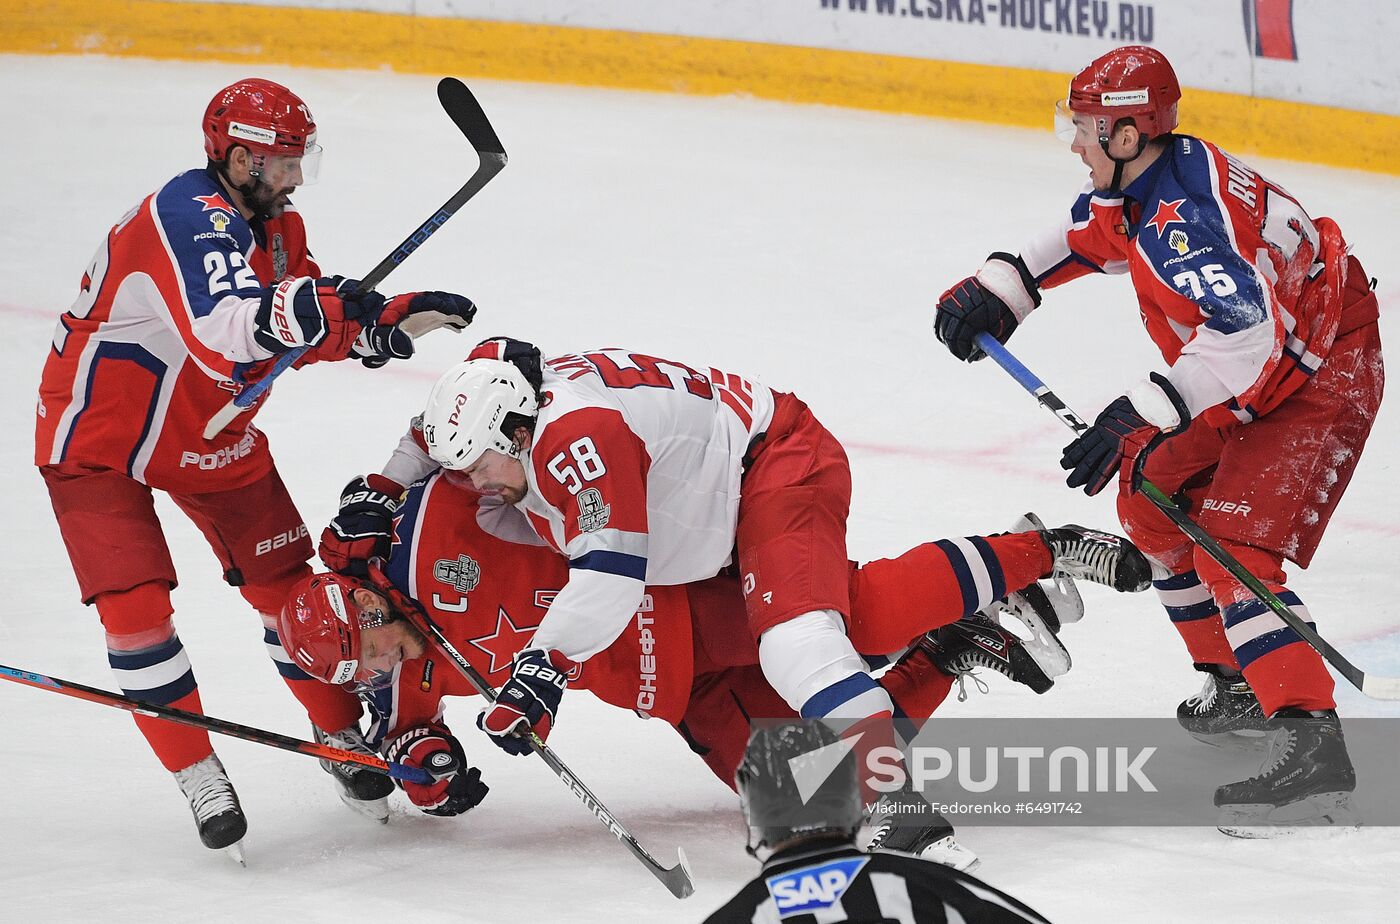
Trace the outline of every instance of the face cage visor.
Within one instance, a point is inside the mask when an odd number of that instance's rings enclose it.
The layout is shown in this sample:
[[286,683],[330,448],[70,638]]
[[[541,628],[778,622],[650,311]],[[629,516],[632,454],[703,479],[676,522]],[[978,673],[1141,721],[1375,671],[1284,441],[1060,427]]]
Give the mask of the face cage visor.
[[[369,693],[386,688],[392,683],[397,669],[397,665],[389,670],[373,670],[363,666],[357,662],[355,671],[350,680],[346,683],[353,691]],[[376,607],[372,609],[361,608],[352,596],[348,602],[359,631],[383,626],[398,619],[398,615],[385,608]]]
[[308,142],[303,155],[277,155],[254,151],[250,174],[274,189],[281,189],[314,185],[318,181],[323,148],[314,142]]

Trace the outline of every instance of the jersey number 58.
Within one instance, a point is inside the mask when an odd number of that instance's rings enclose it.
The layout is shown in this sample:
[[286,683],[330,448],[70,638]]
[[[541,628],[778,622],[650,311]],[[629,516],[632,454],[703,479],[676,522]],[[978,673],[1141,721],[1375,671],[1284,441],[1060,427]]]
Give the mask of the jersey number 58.
[[606,473],[605,465],[590,437],[583,437],[569,445],[567,452],[560,452],[550,459],[546,466],[551,475],[572,494],[577,494],[586,482],[593,481]]

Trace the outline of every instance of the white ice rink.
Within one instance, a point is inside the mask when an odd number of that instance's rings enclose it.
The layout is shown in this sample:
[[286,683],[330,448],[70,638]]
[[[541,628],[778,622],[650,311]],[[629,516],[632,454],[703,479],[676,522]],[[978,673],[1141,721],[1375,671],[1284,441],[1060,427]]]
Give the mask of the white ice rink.
[[[999,531],[1028,509],[1050,520],[1115,525],[1112,491],[1091,500],[1064,488],[1056,460],[1067,433],[994,366],[956,364],[931,334],[932,303],[993,250],[1011,250],[1070,205],[1085,171],[1051,133],[763,102],[470,81],[510,154],[510,167],[381,288],[461,290],[482,306],[470,335],[428,337],[413,362],[370,373],[349,362],[285,376],[259,422],[314,536],[333,513],[341,484],[379,465],[434,379],[477,336],[511,333],[555,352],[613,344],[744,371],[801,394],[849,449],[856,479],[850,550],[860,560],[893,554],[927,538]],[[753,875],[736,800],[669,728],[571,694],[550,743],[658,856],[684,846],[695,870],[696,896],[676,903],[536,761],[502,756],[470,727],[475,705],[459,700],[448,714],[493,788],[485,804],[456,821],[422,816],[397,794],[389,826],[376,827],[344,810],[313,760],[232,739],[215,740],[249,815],[246,870],[200,846],[184,800],[123,713],[17,685],[0,683],[0,920],[32,922],[315,921],[699,921]],[[97,613],[82,606],[32,455],[33,401],[56,317],[69,306],[89,256],[118,216],[175,173],[204,163],[197,119],[215,89],[253,72],[290,84],[312,107],[326,151],[321,182],[296,196],[323,270],[360,276],[463,182],[475,163],[424,77],[108,59],[0,56],[0,364],[4,544],[0,663],[112,689]],[[1060,922],[1379,922],[1396,920],[1400,829],[1373,828],[1331,838],[1240,842],[1203,828],[964,828],[960,837],[983,857],[982,876]],[[1313,568],[1292,581],[1331,641],[1366,670],[1400,674],[1400,613],[1393,570],[1400,547],[1400,399],[1391,398]],[[1200,684],[1156,600],[1087,588],[1088,616],[1064,634],[1077,666],[1042,698],[992,676],[990,694],[944,705],[946,715],[1165,716]],[[267,660],[258,618],[221,579],[216,561],[195,529],[164,501],[158,503],[180,574],[175,616],[210,714],[306,738],[308,724]],[[1084,417],[1160,365],[1124,279],[1089,279],[1055,292],[1010,345]],[[1314,213],[1334,216],[1381,289],[1383,337],[1397,327],[1399,178],[1256,160]],[[1341,686],[1342,715],[1400,715]]]

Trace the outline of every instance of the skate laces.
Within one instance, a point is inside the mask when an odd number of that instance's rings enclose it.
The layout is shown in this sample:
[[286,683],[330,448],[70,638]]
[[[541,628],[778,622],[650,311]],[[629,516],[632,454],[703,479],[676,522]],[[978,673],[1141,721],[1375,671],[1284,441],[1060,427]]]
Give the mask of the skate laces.
[[377,756],[368,746],[362,734],[356,727],[350,726],[332,734],[316,727],[317,736],[321,743],[363,755]]
[[1216,678],[1208,673],[1206,681],[1201,691],[1187,700],[1193,713],[1199,715],[1210,710],[1218,694],[1219,687]]
[[239,807],[229,779],[217,758],[212,755],[183,770],[174,773],[178,784],[186,797],[197,819],[201,822],[225,812],[236,811]]
[[[988,693],[990,689],[989,685],[976,674],[968,666],[957,672],[954,679],[958,687],[957,701],[962,702],[967,701],[969,695],[966,689],[965,682],[970,679],[979,692],[984,695]],[[992,666],[984,664],[978,666]]]
[[1074,578],[1081,578],[1114,587],[1120,551],[1118,544],[1092,534],[1086,534],[1067,541],[1056,538],[1052,541],[1056,547],[1053,569],[1056,574],[1066,574]]
[[1250,779],[1261,780],[1270,776],[1277,771],[1292,753],[1297,744],[1297,733],[1285,725],[1280,730],[1270,741],[1268,755],[1265,763],[1258,774]]

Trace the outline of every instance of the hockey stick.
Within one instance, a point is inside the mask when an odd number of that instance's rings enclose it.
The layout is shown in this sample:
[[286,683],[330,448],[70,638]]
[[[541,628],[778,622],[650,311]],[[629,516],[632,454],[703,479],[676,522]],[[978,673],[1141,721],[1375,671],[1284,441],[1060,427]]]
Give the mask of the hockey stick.
[[[507,156],[495,131],[470,90],[457,78],[445,77],[439,82],[437,90],[441,105],[470,143],[479,157],[479,165],[471,178],[428,219],[405,239],[359,282],[359,292],[371,292],[399,265],[487,184],[507,164]],[[209,420],[203,432],[204,439],[211,440],[267,391],[275,379],[289,368],[311,348],[300,347],[282,354],[265,377],[247,387]],[[414,337],[432,327],[415,328],[408,318],[401,326]]]
[[[695,891],[684,849],[678,849],[678,865],[666,868],[652,856],[611,812],[563,762],[539,736],[531,732],[526,739],[531,748],[585,806],[676,898],[684,899]],[[437,625],[417,603],[406,595],[395,592],[392,599],[403,604],[406,618],[422,633],[433,641],[474,689],[489,702],[495,703],[498,695],[489,683],[451,643]]]
[[353,765],[407,782],[426,785],[436,782],[436,778],[426,770],[276,733],[182,710],[131,698],[123,695],[44,675],[0,665],[0,678],[18,683],[139,714],[162,719],[346,765]]
[[[1400,678],[1368,675],[1353,664],[1315,631],[1286,604],[1172,501],[1170,497],[1149,481],[1143,480],[1140,489],[1180,530],[1203,549],[1321,655],[1339,673],[1364,694],[1377,700],[1400,700]],[[1026,390],[1078,435],[1089,429],[1088,425],[1070,410],[1059,397],[992,336],[984,332],[977,335],[976,344]]]

